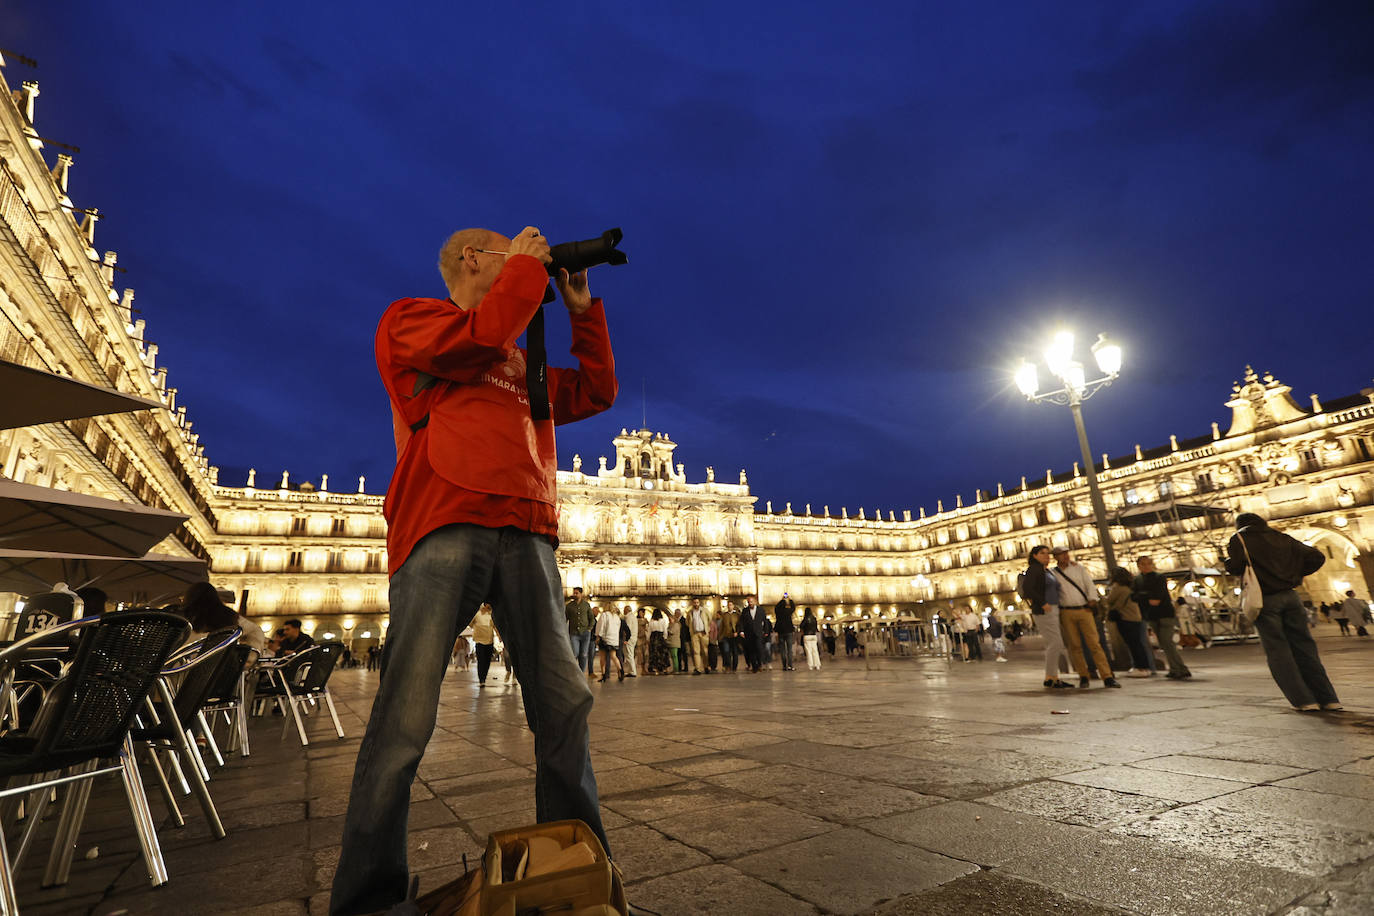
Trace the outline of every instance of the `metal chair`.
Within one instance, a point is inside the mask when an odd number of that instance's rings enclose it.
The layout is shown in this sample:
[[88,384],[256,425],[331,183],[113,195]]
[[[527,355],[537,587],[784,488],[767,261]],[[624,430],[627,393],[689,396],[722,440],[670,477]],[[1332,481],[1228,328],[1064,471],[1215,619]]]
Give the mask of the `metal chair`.
[[[131,741],[146,744],[168,808],[179,827],[185,823],[158,756],[159,751],[167,753],[184,787],[195,794],[216,838],[223,838],[226,834],[207,786],[210,775],[190,730],[192,725],[204,722],[201,712],[228,649],[236,644],[242,633],[241,628],[233,627],[212,633],[184,648],[169,659],[158,675],[156,684],[157,702],[150,697],[143,704],[149,715],[130,732]],[[171,679],[184,674],[179,687],[174,690]]]
[[[244,758],[250,755],[245,698],[250,664],[257,650],[241,642],[225,652],[202,709],[201,727],[209,747],[221,767],[225,764],[213,735],[214,718],[218,715],[223,716],[230,730],[226,750],[231,753],[237,749]],[[204,721],[205,714],[211,718],[209,722]]]
[[[11,784],[0,790],[0,799],[28,796],[28,821],[14,865],[30,845],[54,787],[68,786],[43,884],[65,882],[94,777],[120,772],[148,872],[154,886],[167,883],[166,869],[128,735],[133,719],[158,677],[161,666],[190,631],[187,621],[166,612],[136,610],[80,619],[43,630],[0,651],[0,691],[12,694],[16,669],[31,650],[54,644],[69,647],[72,634],[81,630],[60,675],[48,691],[29,727],[0,737],[0,777]],[[18,913],[12,867],[4,837],[0,830],[0,915]]]
[[[322,700],[328,710],[338,737],[344,737],[344,731],[339,721],[334,703],[328,688],[328,681],[344,648],[340,643],[324,643],[315,645],[284,660],[282,664],[266,667],[271,683],[269,687],[259,689],[257,700],[274,699],[278,705],[288,707],[302,746],[308,746],[309,742],[300,713],[303,708]],[[283,739],[290,724],[286,721],[283,726]]]

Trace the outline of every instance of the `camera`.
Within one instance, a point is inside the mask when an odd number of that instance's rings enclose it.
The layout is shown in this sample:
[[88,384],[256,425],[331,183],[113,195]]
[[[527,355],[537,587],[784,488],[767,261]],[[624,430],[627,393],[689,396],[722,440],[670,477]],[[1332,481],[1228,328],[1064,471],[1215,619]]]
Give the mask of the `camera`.
[[[571,274],[602,264],[614,266],[624,265],[628,262],[627,255],[616,248],[623,238],[623,231],[618,227],[604,231],[599,237],[555,245],[550,248],[551,261],[547,266],[547,272],[552,277],[557,277],[560,270],[565,269]],[[549,285],[542,301],[548,303],[554,300],[554,289]]]
[[601,236],[595,238],[558,244],[550,248],[551,261],[546,268],[550,276],[557,276],[560,269],[567,269],[570,274],[601,264],[616,266],[627,264],[627,256],[616,248],[624,237],[621,228],[614,228],[605,231]]

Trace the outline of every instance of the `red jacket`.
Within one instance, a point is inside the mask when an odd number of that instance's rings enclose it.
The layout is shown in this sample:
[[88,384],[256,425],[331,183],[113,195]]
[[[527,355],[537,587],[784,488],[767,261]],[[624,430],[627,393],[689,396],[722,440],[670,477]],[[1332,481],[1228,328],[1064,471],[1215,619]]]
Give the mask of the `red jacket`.
[[[411,298],[395,301],[382,316],[376,335],[376,359],[391,403],[398,458],[383,510],[388,523],[389,573],[399,569],[417,542],[432,531],[447,524],[470,523],[491,527],[513,526],[550,537],[557,537],[555,425],[583,419],[609,408],[618,392],[603,305],[598,298],[585,313],[572,317],[572,351],[579,369],[548,369],[551,421],[531,420],[525,376],[525,351],[514,344],[538,308],[548,279],[541,262],[530,256],[511,257],[490,290],[475,309],[463,310],[446,300]],[[414,395],[418,374],[434,375],[439,382]],[[409,428],[428,414],[428,425],[412,434]]]

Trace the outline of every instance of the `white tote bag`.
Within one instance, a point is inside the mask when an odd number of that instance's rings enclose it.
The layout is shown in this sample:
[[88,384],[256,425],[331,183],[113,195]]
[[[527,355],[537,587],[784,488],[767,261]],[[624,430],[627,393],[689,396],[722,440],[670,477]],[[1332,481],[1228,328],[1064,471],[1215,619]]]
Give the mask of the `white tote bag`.
[[1263,598],[1257,576],[1246,545],[1242,537],[1237,536],[1245,553],[1247,564],[1243,574],[1240,599],[1240,609],[1249,623],[1253,625],[1260,613],[1263,603]]

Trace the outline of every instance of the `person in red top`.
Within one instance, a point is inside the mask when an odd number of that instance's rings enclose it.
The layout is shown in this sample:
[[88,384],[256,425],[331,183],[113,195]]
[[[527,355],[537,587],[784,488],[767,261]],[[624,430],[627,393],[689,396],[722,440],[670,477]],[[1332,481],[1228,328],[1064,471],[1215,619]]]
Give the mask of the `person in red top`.
[[554,555],[558,527],[554,426],[596,415],[612,405],[618,389],[603,305],[590,295],[585,271],[555,278],[571,320],[572,349],[579,368],[547,370],[549,419],[536,419],[527,384],[526,352],[515,344],[541,306],[551,257],[547,240],[532,226],[510,239],[482,228],[456,232],[442,247],[439,264],[449,299],[398,299],[383,315],[376,334],[377,364],[390,399],[398,460],[385,502],[390,573],[390,623],[378,690],[357,759],[330,906],[331,914],[369,913],[404,900],[408,887],[406,836],[411,784],[436,722],[439,692],[449,648],[483,602],[489,602],[521,686],[527,720],[535,738],[535,798],[539,822],[577,818],[591,826],[608,850],[590,756],[587,722],[593,696],[572,655],[563,611],[562,586]]

